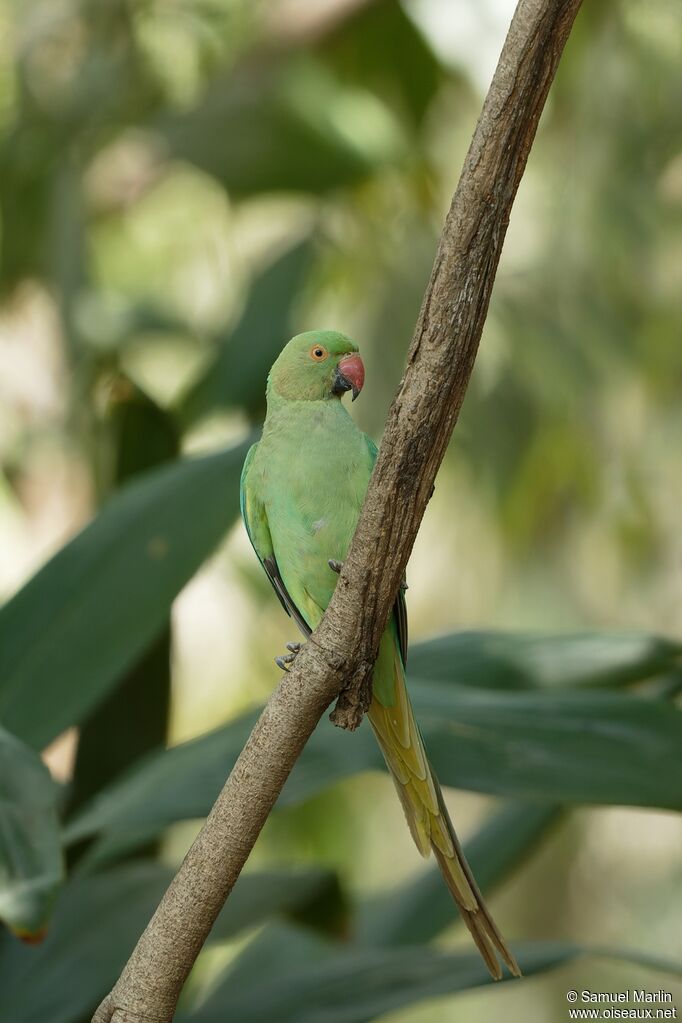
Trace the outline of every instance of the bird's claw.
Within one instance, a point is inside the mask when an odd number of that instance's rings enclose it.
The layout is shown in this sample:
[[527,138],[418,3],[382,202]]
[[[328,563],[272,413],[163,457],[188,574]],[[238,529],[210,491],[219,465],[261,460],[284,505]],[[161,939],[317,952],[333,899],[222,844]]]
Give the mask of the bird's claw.
[[278,656],[274,658],[275,662],[280,669],[289,672],[289,667],[295,660],[298,654],[302,648],[303,644],[299,642],[290,642],[285,645],[290,652],[290,654]]

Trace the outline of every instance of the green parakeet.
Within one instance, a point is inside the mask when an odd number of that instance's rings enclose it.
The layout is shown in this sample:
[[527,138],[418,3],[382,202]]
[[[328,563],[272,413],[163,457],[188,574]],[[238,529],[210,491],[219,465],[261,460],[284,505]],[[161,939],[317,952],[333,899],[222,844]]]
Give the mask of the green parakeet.
[[[355,425],[340,398],[351,389],[355,400],[364,383],[364,368],[355,343],[341,333],[315,330],[291,339],[272,366],[267,385],[267,414],[260,442],[251,447],[245,460],[241,481],[241,510],[249,538],[282,604],[306,636],[318,625],[336,586],[338,565],[346,556],[357,522],[377,453],[376,445]],[[408,623],[402,590],[380,643],[373,678],[373,699],[367,715],[394,781],[414,840],[423,857],[433,851],[448,887],[493,978],[503,976],[498,954],[513,974],[520,975],[520,969],[486,907],[458,842],[436,777],[431,769],[406,689],[405,674]]]

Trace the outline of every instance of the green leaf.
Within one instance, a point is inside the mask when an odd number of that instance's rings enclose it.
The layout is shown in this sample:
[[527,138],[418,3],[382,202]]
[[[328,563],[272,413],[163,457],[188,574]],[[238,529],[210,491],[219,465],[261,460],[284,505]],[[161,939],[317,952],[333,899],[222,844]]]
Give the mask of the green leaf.
[[[20,1023],[77,1023],[94,1009],[111,987],[172,878],[173,871],[156,864],[138,862],[97,876],[71,880],[61,895],[49,935],[41,947],[28,949],[15,942],[0,942],[0,1019]],[[296,912],[321,895],[334,883],[334,876],[320,869],[246,874],[240,878],[211,932],[209,942],[215,943],[226,940],[242,930],[256,926],[275,914]]]
[[46,927],[56,893],[62,881],[63,865],[56,805],[57,789],[47,769],[36,753],[11,734],[0,728],[0,919],[21,937],[36,936]]
[[213,176],[235,195],[242,196],[281,190],[319,194],[360,181],[402,151],[404,143],[398,127],[387,108],[371,92],[341,86],[318,61],[308,57],[278,65],[277,61],[251,62],[222,80],[215,80],[196,108],[168,119],[158,126],[171,157],[189,161]]
[[[383,946],[418,944],[427,942],[460,919],[454,906],[444,895],[443,880],[439,870],[435,866],[422,871],[416,880],[399,885],[362,906],[359,925],[359,940]],[[560,808],[539,803],[512,802],[491,816],[465,845],[465,855],[484,894],[511,874],[522,860],[536,847],[562,814]]]
[[84,846],[73,848],[74,842],[68,846],[68,860],[74,864],[74,870],[81,876],[89,876],[99,873],[103,869],[111,869],[112,865],[129,857],[133,851],[140,857],[146,857],[146,850],[155,850],[161,829],[156,821],[152,821],[149,827],[136,829],[109,832]]
[[[72,842],[101,831],[110,832],[115,842],[116,854],[120,853],[126,832],[130,833],[131,842],[136,842],[138,829],[149,839],[149,830],[155,823],[158,830],[175,821],[206,816],[240,752],[258,716],[258,712],[251,712],[218,729],[191,741],[148,756],[76,814],[65,828],[65,841]],[[360,770],[380,767],[381,757],[373,737],[367,728],[353,735],[334,728],[326,720],[314,733],[294,769],[280,798],[280,805],[296,805],[333,783]],[[98,853],[99,862],[103,861],[101,848]]]
[[272,364],[291,334],[292,309],[312,260],[312,244],[309,238],[291,248],[265,269],[255,280],[249,293],[243,313],[234,330],[222,339],[219,351],[207,370],[185,395],[178,410],[183,423],[190,424],[215,409],[236,406],[246,409],[253,419],[260,418],[265,412],[265,381]]
[[409,674],[434,681],[492,688],[556,688],[586,686],[622,686],[643,680],[674,668],[682,658],[682,644],[658,636],[640,633],[559,633],[555,634],[509,633],[493,631],[469,631],[439,637],[410,647]]
[[[441,783],[471,790],[549,802],[618,804],[678,808],[682,805],[682,712],[663,701],[603,691],[550,692],[478,690],[414,681],[411,690],[427,748]],[[119,851],[123,834],[157,825],[159,829],[174,821],[206,815],[239,753],[257,716],[252,713],[193,741],[149,756],[75,815],[64,836],[68,842],[102,831],[113,833]],[[351,774],[381,768],[381,757],[368,727],[350,735],[322,721],[309,741],[282,793],[279,806],[297,804]]]
[[[72,809],[82,804],[138,758],[166,741],[171,687],[171,634],[169,617],[150,644],[81,724],[75,763],[69,791],[68,806]],[[102,438],[97,450],[103,468],[100,474],[103,486],[108,489],[121,486],[137,475],[173,461],[179,454],[179,436],[174,420],[122,373],[115,380],[102,430]]]
[[465,843],[465,852],[479,885],[488,891],[503,882],[549,833],[561,818],[564,812],[562,807],[521,801],[510,801],[489,816],[476,833]]
[[209,942],[218,942],[227,940],[239,932],[257,925],[276,914],[304,913],[312,903],[338,893],[338,881],[332,872],[318,869],[309,870],[256,872],[241,875],[211,931]]
[[412,694],[432,762],[441,781],[477,791],[557,802],[651,806],[674,809],[682,808],[682,712],[666,702],[617,692],[590,690],[546,692],[508,692],[413,682]]
[[0,945],[0,1019],[20,1023],[78,1023],[92,1012],[115,982],[137,939],[149,920],[172,877],[173,872],[154,864],[137,864],[91,878],[73,880],[63,889],[47,939],[37,948]]
[[[195,1023],[221,1023],[230,1018],[243,1023],[259,1023],[266,1019],[275,1019],[279,1023],[350,1023],[364,1023],[388,1012],[425,999],[493,983],[480,957],[474,952],[449,954],[419,947],[399,949],[313,944],[307,935],[300,935],[292,928],[270,927],[246,951],[227,972],[224,978],[198,1008],[180,1016],[180,1020]],[[572,959],[578,952],[571,946],[526,947],[520,963],[528,975],[546,970]]]
[[98,791],[118,777],[127,768],[145,754],[166,741],[171,681],[171,635],[169,627],[165,627],[119,681],[81,726],[74,771],[69,791],[68,807],[70,812],[89,801]]
[[[385,1014],[421,1001],[494,983],[477,952],[447,953],[418,946],[403,948],[363,948],[324,944],[290,928],[271,926],[245,950],[199,1007],[179,1013],[181,1023],[221,1023],[231,1019],[249,1023],[270,1019],[283,1023],[365,1023]],[[526,978],[570,962],[587,951],[577,945],[557,942],[514,942],[514,950]],[[680,974],[680,965],[661,961],[655,962],[636,953],[611,950],[606,954],[629,963],[634,962]],[[511,978],[507,974],[502,984],[496,984],[501,1004],[510,994],[505,985]]]
[[9,728],[34,747],[43,747],[64,729],[83,720],[162,629],[175,596],[218,543],[237,515],[240,473],[247,443],[216,454],[186,459],[143,475],[116,494],[90,525],[48,562],[0,612],[0,719]]

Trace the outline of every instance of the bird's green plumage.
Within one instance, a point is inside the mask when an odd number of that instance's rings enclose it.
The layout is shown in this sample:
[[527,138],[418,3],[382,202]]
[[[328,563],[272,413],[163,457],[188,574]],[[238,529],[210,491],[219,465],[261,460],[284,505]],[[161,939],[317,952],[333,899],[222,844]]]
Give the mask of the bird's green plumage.
[[[268,410],[261,440],[249,450],[242,473],[240,505],[249,537],[283,604],[306,632],[315,629],[331,598],[338,577],[329,565],[329,560],[343,561],[354,533],[377,452],[376,446],[355,424],[333,388],[339,362],[357,351],[357,346],[343,334],[329,331],[314,331],[294,337],[283,350],[269,374],[267,392]],[[368,716],[394,780],[415,842],[424,856],[433,849],[452,894],[493,976],[502,975],[495,952],[499,952],[514,973],[519,970],[489,914],[463,857],[413,715],[405,683],[406,620],[402,593],[381,640],[373,677],[373,697]]]

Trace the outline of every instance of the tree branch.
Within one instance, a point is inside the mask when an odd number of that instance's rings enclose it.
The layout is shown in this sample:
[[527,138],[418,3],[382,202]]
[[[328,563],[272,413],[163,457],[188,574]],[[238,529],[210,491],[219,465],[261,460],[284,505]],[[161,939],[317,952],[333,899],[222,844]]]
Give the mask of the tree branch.
[[345,727],[356,728],[370,699],[372,664],[471,375],[512,205],[550,85],[581,0],[520,0],[480,117],[447,218],[408,357],[406,371],[390,410],[379,454],[355,536],[326,615],[267,704],[204,825],[115,986],[96,1013],[92,1023],[170,1023],[181,989],[293,766],[324,711],[338,695],[333,721]]

